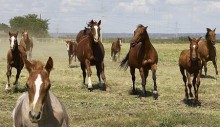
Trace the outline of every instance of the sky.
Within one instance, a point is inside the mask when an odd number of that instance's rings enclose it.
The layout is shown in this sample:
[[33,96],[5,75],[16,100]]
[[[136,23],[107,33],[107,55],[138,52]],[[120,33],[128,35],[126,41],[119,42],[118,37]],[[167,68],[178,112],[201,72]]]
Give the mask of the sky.
[[101,20],[101,28],[103,33],[133,33],[133,32],[138,24],[143,24],[144,26],[148,26],[148,32],[155,33],[205,33],[207,28],[216,29],[216,33],[220,33],[220,0],[32,0],[34,1],[26,0],[0,0],[0,23],[4,23],[9,25],[9,20],[16,16],[23,16],[29,14],[34,14],[41,15],[41,19],[49,19],[49,33],[76,33],[83,29],[89,21],[93,19],[97,21]]

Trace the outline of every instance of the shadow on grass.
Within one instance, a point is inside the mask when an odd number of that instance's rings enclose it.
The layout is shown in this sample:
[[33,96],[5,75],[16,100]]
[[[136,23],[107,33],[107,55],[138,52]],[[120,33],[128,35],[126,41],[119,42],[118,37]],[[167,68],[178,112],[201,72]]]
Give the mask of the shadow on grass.
[[146,95],[144,95],[142,90],[138,88],[135,88],[137,89],[133,92],[132,90],[129,90],[129,94],[132,95],[137,95],[137,98],[146,97],[154,97],[152,98],[156,99],[160,96],[159,95],[152,92],[153,91],[149,92],[151,91],[146,91]]
[[78,68],[80,66],[76,65],[69,65],[69,68]]
[[208,75],[206,76],[203,74],[200,75],[201,78],[205,78],[216,79],[214,76]]
[[191,107],[200,107],[201,106],[201,102],[197,100],[193,99],[183,99],[183,102],[187,105]]
[[25,87],[21,88],[13,88],[13,92],[16,93],[22,93],[27,91],[27,88]]
[[88,84],[82,86],[82,89],[87,89],[91,92],[95,90],[100,90],[105,91],[104,83],[101,84],[101,85],[99,83],[91,85],[93,86],[92,89],[88,89]]

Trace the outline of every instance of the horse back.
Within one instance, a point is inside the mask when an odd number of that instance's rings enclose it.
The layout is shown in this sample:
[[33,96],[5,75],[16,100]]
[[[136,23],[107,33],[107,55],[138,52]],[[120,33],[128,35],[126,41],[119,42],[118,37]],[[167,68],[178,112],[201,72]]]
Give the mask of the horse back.
[[82,30],[77,34],[76,39],[77,44],[78,43],[82,40],[84,36],[88,35],[90,31],[89,29],[85,29],[87,30]]
[[205,60],[206,61],[215,60],[216,56],[216,49],[214,45],[210,44],[209,45],[207,41],[203,39],[204,40],[200,40],[198,44],[198,53],[199,53],[202,60],[204,61]]

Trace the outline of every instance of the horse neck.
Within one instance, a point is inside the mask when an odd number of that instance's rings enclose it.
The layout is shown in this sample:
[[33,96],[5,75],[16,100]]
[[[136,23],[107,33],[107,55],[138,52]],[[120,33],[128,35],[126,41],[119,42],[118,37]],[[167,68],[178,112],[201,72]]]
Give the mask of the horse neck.
[[18,41],[15,46],[14,50],[12,50],[12,53],[18,54],[19,49],[18,48]]
[[145,50],[149,50],[151,47],[152,46],[148,35],[147,32],[142,43],[143,47],[144,45]]

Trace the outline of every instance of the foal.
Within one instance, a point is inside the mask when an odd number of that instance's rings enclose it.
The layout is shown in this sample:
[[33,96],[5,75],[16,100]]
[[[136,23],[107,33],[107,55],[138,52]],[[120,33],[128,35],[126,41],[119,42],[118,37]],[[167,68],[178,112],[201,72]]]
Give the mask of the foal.
[[[202,64],[204,67],[205,76],[207,76],[207,63],[208,61],[212,61],[212,62],[214,66],[216,75],[218,75],[217,64],[216,49],[214,45],[215,45],[216,41],[216,37],[215,30],[217,29],[212,30],[208,28],[207,27],[207,32],[205,38],[206,36],[206,40],[200,40],[199,43],[198,51],[200,55],[202,62]],[[201,72],[199,73],[202,73],[202,69],[201,67]]]
[[112,60],[116,61],[117,59],[116,58],[116,54],[118,54],[118,60],[120,60],[120,55],[121,49],[122,39],[120,38],[118,38],[117,41],[112,43],[111,52],[111,54]]
[[73,57],[75,57],[75,63],[76,61],[76,51],[77,43],[70,40],[67,40],[66,43],[67,49],[69,60],[69,67],[71,65]]
[[[201,37],[198,39],[194,39],[196,38],[191,39],[189,36],[188,38],[190,42],[190,49],[186,50],[183,50],[180,55],[179,60],[179,65],[180,71],[183,77],[183,79],[185,86],[185,95],[186,99],[188,99],[190,94],[190,97],[194,97],[193,96],[191,89],[192,86],[190,77],[193,73],[193,81],[192,81],[194,89],[195,95],[195,100],[198,101],[198,91],[200,84],[200,73],[199,73],[201,68],[202,68],[201,60],[198,51],[198,42],[200,41]],[[189,95],[188,92],[187,86],[186,84],[188,80]]]
[[6,88],[5,87],[6,92],[9,92],[11,90],[10,85],[10,80],[12,68],[13,67],[17,69],[16,79],[14,83],[15,87],[15,91],[17,89],[18,81],[21,71],[23,68],[24,64],[22,59],[24,58],[22,57],[27,58],[27,56],[25,52],[25,50],[22,46],[18,45],[18,41],[17,39],[18,31],[17,33],[13,33],[9,32],[9,34],[10,48],[7,54],[7,74],[6,72],[7,77],[7,81]]
[[31,60],[32,56],[33,42],[32,38],[30,36],[29,38],[28,31],[24,29],[22,32],[22,37],[20,42],[20,46],[21,44],[25,49],[25,50],[28,55],[28,59]]
[[27,90],[28,92],[22,94],[18,100],[12,114],[13,118],[13,123],[14,127],[69,127],[69,120],[68,116],[64,107],[55,95],[50,92],[49,91],[51,85],[49,77],[51,71],[53,67],[53,61],[51,57],[49,57],[49,58],[46,65],[45,66],[39,61],[34,61],[30,62],[24,58],[24,62],[27,69],[29,73],[29,75],[28,79],[26,83]]

